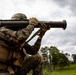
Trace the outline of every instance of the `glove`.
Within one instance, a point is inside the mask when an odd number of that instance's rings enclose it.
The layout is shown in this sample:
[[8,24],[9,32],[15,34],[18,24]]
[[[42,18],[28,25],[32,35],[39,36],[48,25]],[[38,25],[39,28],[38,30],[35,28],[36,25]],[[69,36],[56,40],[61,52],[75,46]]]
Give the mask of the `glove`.
[[45,23],[41,23],[40,25],[41,31],[45,32],[51,28],[49,24],[48,27]]
[[41,40],[44,35],[46,31],[50,29],[50,25],[47,26],[45,23],[41,23],[40,26],[41,31],[40,32],[38,35],[40,39],[41,37]]
[[38,24],[38,20],[37,19],[32,17],[32,18],[29,19],[29,24],[35,26],[39,25]]

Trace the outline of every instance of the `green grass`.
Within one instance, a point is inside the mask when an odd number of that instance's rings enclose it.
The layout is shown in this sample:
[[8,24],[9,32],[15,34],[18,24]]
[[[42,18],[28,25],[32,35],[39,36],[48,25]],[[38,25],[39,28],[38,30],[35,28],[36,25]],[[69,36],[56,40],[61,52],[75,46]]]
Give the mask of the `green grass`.
[[76,75],[76,64],[72,64],[74,65],[70,65],[69,68],[66,68],[62,70],[57,70],[53,72],[48,72],[45,70],[44,69],[44,74],[42,75]]
[[[70,68],[66,68],[62,70],[57,69],[56,71],[51,72],[47,72],[46,68],[43,73],[45,73],[42,75],[76,75],[76,64],[73,64],[68,67]],[[33,75],[30,73],[28,74],[26,75]]]

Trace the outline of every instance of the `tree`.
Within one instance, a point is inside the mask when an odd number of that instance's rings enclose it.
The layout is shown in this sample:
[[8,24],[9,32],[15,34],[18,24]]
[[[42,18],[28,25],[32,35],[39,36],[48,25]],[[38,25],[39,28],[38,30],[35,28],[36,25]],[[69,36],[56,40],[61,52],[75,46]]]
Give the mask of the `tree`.
[[58,49],[56,48],[58,47],[52,46],[50,48],[50,53],[52,56],[52,63],[54,68],[55,70],[55,68],[58,64],[59,57],[59,53],[60,53]]
[[54,70],[56,66],[59,66],[61,69],[64,68],[64,67],[69,65],[69,61],[67,57],[67,55],[68,53],[65,54],[61,53],[60,52],[57,48],[58,47],[52,46],[50,48],[50,53],[52,56],[52,62],[54,66]]
[[[61,54],[58,48],[54,46],[51,46],[50,48],[46,46],[46,47],[43,48],[42,46],[41,51],[44,58],[45,62],[44,64],[46,65],[44,66],[49,65],[50,69],[49,67],[50,71],[55,70],[55,69],[58,65],[60,68],[61,69],[62,69],[67,66],[69,66],[69,62],[68,58],[69,54],[67,53],[64,54],[63,51]],[[48,61],[49,59],[49,63]]]
[[45,46],[44,49],[42,46],[41,50],[40,50],[44,58],[44,67],[49,67],[47,68],[48,70],[46,71],[51,71],[52,61],[51,63],[51,58],[52,58],[49,51],[49,47]]
[[73,60],[75,64],[76,62],[76,54],[72,54]]
[[48,62],[49,58],[49,47],[45,46],[44,49],[42,46],[41,50],[40,50],[44,58],[44,61],[47,62]]
[[62,69],[67,66],[69,66],[69,61],[65,54],[61,53],[59,55],[58,67],[59,65],[60,69]]

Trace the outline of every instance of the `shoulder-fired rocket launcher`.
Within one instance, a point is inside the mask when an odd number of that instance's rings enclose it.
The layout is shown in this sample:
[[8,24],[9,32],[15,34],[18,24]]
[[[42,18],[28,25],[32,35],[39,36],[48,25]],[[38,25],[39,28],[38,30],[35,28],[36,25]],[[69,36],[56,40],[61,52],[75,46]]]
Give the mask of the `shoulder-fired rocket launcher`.
[[[29,23],[29,20],[22,21],[18,20],[0,20],[0,27],[3,27],[4,26],[10,29],[15,30],[21,29],[26,27]],[[51,28],[63,28],[65,30],[67,26],[67,24],[66,20],[62,20],[64,21],[40,21],[38,22],[38,26],[34,27],[37,28],[39,28],[40,23],[45,23],[48,27],[50,25]]]

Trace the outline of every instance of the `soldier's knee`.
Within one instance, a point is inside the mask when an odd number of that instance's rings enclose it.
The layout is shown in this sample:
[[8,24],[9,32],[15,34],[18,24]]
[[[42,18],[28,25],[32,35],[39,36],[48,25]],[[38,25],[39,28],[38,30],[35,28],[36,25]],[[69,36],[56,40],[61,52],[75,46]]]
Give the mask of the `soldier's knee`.
[[44,61],[43,56],[38,53],[39,54],[34,55],[34,59],[35,58],[41,63],[45,62]]

